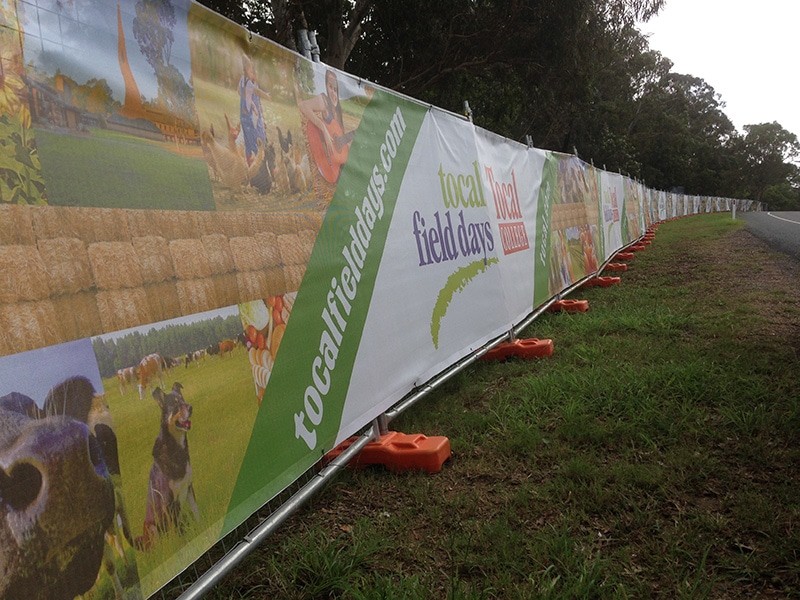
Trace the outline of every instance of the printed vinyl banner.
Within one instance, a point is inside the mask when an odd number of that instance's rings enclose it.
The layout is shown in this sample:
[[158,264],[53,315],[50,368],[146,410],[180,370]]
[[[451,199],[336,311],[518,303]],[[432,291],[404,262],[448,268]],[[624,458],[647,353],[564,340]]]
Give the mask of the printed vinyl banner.
[[[0,382],[0,600],[148,598],[324,456],[432,377],[502,333],[566,287],[594,273],[622,247],[638,239],[655,220],[731,208],[731,201],[649,190],[634,180],[594,168],[575,157],[530,148],[480,129],[462,118],[378,88],[267,42],[189,0],[0,0]],[[738,199],[738,210],[758,210],[759,204]]]

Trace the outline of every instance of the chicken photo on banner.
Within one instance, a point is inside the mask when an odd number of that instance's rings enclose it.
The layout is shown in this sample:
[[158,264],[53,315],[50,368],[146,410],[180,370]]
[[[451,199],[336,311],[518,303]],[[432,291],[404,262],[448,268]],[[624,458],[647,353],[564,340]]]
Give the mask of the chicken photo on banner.
[[198,4],[190,11],[190,28],[193,81],[195,85],[201,144],[210,174],[217,210],[281,210],[313,211],[323,214],[330,203],[341,170],[347,161],[348,151],[372,91],[348,77],[304,59],[269,41],[252,36],[245,30],[226,21]]

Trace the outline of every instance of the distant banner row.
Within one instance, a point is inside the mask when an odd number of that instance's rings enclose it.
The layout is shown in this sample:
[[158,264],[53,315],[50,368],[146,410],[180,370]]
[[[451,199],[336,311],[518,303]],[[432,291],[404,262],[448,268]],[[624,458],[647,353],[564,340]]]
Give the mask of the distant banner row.
[[[559,291],[587,275],[657,220],[731,209],[733,200],[657,192],[625,177],[593,168],[575,157],[524,147],[452,115],[391,93],[256,38],[201,6],[184,1],[0,0],[0,485],[0,598],[147,598],[347,437],[354,434],[417,386],[509,328]],[[738,210],[758,210],[757,203],[737,200]]]

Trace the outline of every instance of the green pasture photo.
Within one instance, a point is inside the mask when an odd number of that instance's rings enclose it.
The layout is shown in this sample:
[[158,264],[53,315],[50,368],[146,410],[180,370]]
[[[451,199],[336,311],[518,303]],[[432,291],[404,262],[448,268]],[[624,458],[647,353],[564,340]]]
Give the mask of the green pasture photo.
[[153,141],[104,129],[93,129],[81,134],[63,133],[37,128],[36,139],[47,191],[48,202],[53,205],[143,209],[214,210],[214,205],[207,167],[200,148]]
[[[200,523],[193,523],[190,515],[185,521],[187,527],[182,534],[172,532],[159,536],[150,551],[136,553],[139,572],[145,597],[162,586],[218,540],[229,501],[249,439],[258,408],[251,371],[246,349],[238,346],[232,354],[224,357],[216,355],[191,363],[186,367],[182,364],[163,373],[164,387],[170,389],[174,382],[181,382],[183,397],[193,408],[188,439],[195,493],[201,517]],[[141,535],[145,514],[153,445],[160,429],[160,410],[149,389],[144,399],[140,400],[135,384],[121,395],[116,377],[104,380],[105,396],[112,414],[118,442],[125,506],[133,537]]]

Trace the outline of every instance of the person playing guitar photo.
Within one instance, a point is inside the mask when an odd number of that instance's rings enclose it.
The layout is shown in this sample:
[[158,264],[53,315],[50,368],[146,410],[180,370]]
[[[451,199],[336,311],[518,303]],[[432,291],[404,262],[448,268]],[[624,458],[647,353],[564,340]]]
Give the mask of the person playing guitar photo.
[[325,74],[325,92],[299,102],[298,106],[303,116],[307,119],[306,130],[310,151],[323,178],[330,183],[336,183],[342,166],[347,160],[350,145],[355,131],[345,133],[340,100],[338,82],[335,71],[328,69]]

